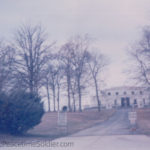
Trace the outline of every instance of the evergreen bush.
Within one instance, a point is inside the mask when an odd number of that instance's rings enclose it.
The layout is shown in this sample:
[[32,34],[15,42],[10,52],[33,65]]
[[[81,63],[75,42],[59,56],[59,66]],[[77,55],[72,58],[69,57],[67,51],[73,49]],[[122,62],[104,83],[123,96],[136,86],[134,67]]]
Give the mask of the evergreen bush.
[[32,94],[24,92],[15,92],[17,93],[10,94],[8,98],[8,96],[4,94],[0,94],[0,131],[7,132],[13,134],[22,134],[24,133],[31,128],[40,123],[42,117],[44,113],[43,104],[41,101],[40,96],[39,98],[36,94]]

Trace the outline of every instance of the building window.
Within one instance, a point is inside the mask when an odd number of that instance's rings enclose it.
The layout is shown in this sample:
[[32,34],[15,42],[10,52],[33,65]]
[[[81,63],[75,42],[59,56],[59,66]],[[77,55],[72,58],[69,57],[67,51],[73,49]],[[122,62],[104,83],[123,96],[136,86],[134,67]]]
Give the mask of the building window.
[[116,107],[117,103],[117,100],[114,100],[114,104]]
[[140,91],[140,95],[144,94],[142,93],[144,92]]
[[137,104],[137,100],[135,98],[134,100],[134,104]]
[[143,99],[143,103],[145,106],[145,99]]
[[128,93],[124,92],[124,96],[125,95]]
[[117,93],[116,91],[116,95],[119,95],[118,91]]
[[133,96],[135,93],[134,91],[131,92]]
[[111,95],[110,91],[109,93],[108,91],[108,95]]

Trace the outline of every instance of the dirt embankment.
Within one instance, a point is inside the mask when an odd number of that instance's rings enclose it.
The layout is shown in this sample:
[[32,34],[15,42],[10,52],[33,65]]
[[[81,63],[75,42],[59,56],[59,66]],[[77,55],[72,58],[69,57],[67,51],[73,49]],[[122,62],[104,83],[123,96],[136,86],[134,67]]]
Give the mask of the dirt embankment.
[[140,133],[150,135],[150,108],[146,108],[142,109],[137,109],[137,126]]

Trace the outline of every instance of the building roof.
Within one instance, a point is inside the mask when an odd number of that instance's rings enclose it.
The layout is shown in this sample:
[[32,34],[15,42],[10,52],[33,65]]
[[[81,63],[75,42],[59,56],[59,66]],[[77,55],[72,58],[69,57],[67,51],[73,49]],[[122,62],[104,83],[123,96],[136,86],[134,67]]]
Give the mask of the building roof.
[[142,87],[130,86],[122,86],[118,87],[114,87],[107,89],[101,90],[104,91],[108,91],[121,90],[142,90],[146,89],[144,90],[148,89],[146,87]]

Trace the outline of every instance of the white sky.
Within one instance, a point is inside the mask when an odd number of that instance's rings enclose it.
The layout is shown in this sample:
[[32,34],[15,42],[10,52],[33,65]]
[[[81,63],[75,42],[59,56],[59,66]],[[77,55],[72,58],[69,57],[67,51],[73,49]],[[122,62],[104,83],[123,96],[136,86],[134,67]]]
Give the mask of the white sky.
[[128,76],[122,72],[126,69],[126,62],[127,58],[126,54],[126,50],[129,45],[139,37],[141,28],[145,25],[150,24],[150,0],[0,0],[0,38],[12,39],[13,30],[22,23],[27,23],[29,22],[35,24],[40,23],[45,27],[49,34],[52,40],[56,40],[61,42],[67,39],[71,36],[75,34],[83,34],[87,33],[97,40],[95,42],[97,48],[102,52],[108,55],[111,59],[111,64],[105,78],[106,78],[107,87],[126,85],[127,84],[132,84],[127,80]]

